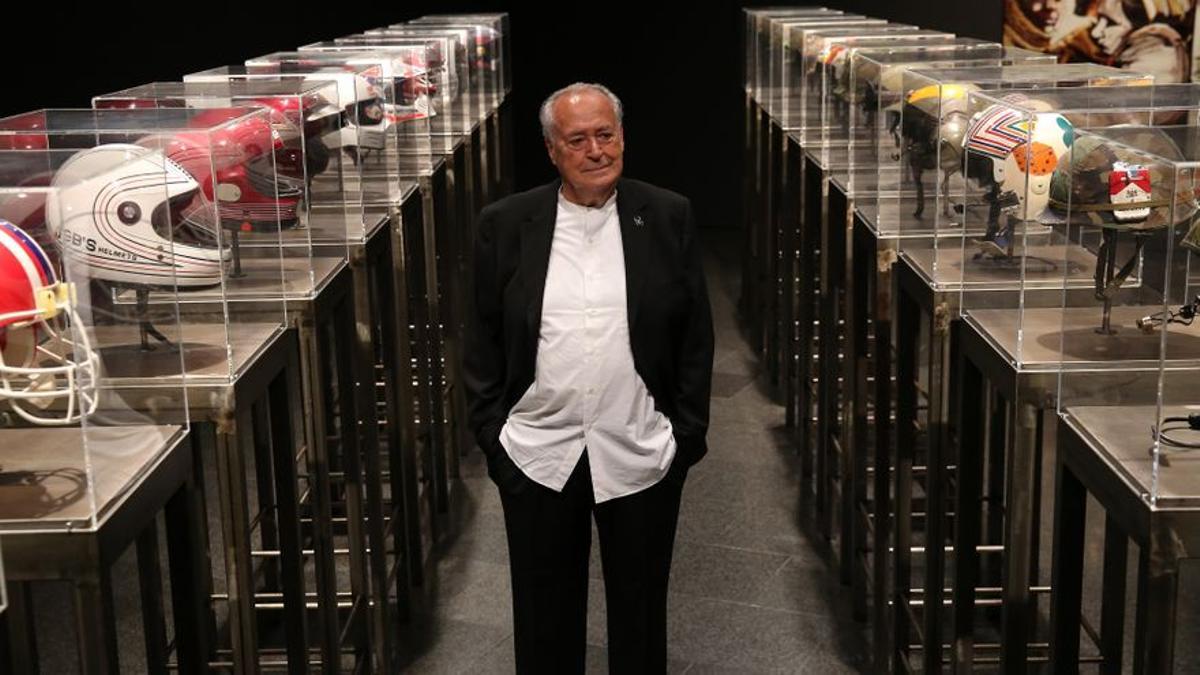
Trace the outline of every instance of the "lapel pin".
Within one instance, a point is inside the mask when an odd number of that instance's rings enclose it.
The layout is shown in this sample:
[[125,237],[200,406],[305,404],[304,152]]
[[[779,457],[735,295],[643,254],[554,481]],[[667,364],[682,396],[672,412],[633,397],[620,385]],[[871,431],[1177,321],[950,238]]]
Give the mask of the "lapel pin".
[[634,224],[639,227],[644,226],[644,221],[640,215],[636,215],[633,219]]

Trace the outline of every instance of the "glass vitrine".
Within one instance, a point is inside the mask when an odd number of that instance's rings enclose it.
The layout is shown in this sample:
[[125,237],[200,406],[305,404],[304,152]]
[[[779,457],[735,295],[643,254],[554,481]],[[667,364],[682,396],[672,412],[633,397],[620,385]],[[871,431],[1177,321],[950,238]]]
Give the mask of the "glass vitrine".
[[792,63],[786,68],[786,76],[783,85],[784,111],[783,126],[803,144],[807,142],[809,127],[816,124],[820,114],[821,88],[821,59],[836,59],[837,53],[821,54],[822,39],[849,36],[912,34],[920,32],[918,28],[912,25],[887,23],[882,25],[848,26],[798,26],[789,28],[788,50],[787,57]]
[[770,48],[770,23],[772,19],[797,18],[838,15],[843,13],[839,11],[822,7],[770,7],[766,8],[743,8],[746,55],[745,73],[746,90],[756,100],[760,100],[763,88],[767,83]]
[[327,258],[346,259],[348,241],[362,231],[363,202],[356,178],[357,168],[350,155],[342,149],[343,111],[336,82],[298,79],[254,79],[217,82],[163,82],[147,84],[92,98],[94,109],[175,108],[205,109],[240,105],[262,108],[269,114],[277,146],[274,151],[278,166],[296,178],[301,197],[286,204],[288,210],[280,218],[294,218],[297,224],[281,231],[285,295],[308,296],[336,267]]
[[[470,130],[472,122],[465,107],[466,101],[456,96],[457,88],[451,76],[452,63],[447,56],[453,53],[453,40],[446,36],[406,37],[389,37],[381,35],[360,35],[308,44],[298,48],[302,52],[353,52],[365,49],[406,54],[423,69],[425,74],[422,84],[424,103],[427,107],[432,154],[444,153],[446,144]],[[427,171],[427,166],[420,169]]]
[[[1039,144],[1050,146],[1045,125],[1068,130],[1067,149],[1046,173],[1028,172],[1017,191],[1018,205],[1000,213],[998,227],[1011,237],[1004,247],[992,246],[983,237],[962,237],[962,284],[960,305],[963,319],[975,325],[997,348],[1002,357],[1019,370],[1054,369],[1088,370],[1097,367],[1096,356],[1112,355],[1124,339],[1104,340],[1099,316],[1089,310],[1098,298],[1111,310],[1122,289],[1151,287],[1141,267],[1140,250],[1115,233],[1126,230],[1138,232],[1130,241],[1146,242],[1142,229],[1159,227],[1162,211],[1139,207],[1126,209],[1111,200],[1133,199],[1144,177],[1139,171],[1124,172],[1121,143],[1141,143],[1168,153],[1174,142],[1163,129],[1194,116],[1200,105],[1199,88],[1188,85],[1009,90],[1004,97],[987,96],[1022,117],[1010,127],[1023,130],[1026,137],[1016,149],[1035,155],[1046,152]],[[1099,180],[1111,180],[1112,195],[1099,193]],[[1086,174],[1076,168],[1085,166],[1095,172]],[[1006,175],[1012,165],[999,167]]]
[[884,46],[853,46],[849,48],[845,66],[838,74],[842,80],[833,84],[824,97],[822,119],[832,120],[832,124],[822,125],[821,143],[829,155],[829,169],[851,192],[858,191],[858,171],[874,174],[880,160],[876,154],[881,136],[888,137],[893,130],[883,100],[893,103],[900,87],[900,74],[906,66],[931,64],[940,67],[948,65],[1000,65],[1004,58],[1004,47],[997,43],[963,38],[945,42],[890,42]]
[[[295,205],[303,196],[302,180],[278,162],[276,138],[268,111],[261,108],[159,108],[92,110],[51,109],[0,119],[0,149],[71,151],[60,163],[49,164],[38,179],[57,187],[57,208],[44,216],[61,247],[86,257],[94,281],[107,281],[105,301],[112,309],[147,317],[140,337],[145,350],[183,349],[188,378],[231,383],[250,365],[261,342],[254,335],[273,336],[285,323],[282,241],[284,233],[300,226]],[[156,327],[155,317],[177,312],[181,315],[180,335],[175,338]]]
[[854,14],[829,14],[810,16],[801,18],[791,17],[772,18],[768,23],[769,35],[769,57],[765,67],[766,71],[759,101],[772,117],[782,120],[784,116],[784,84],[791,61],[789,57],[791,49],[790,37],[794,28],[806,26],[813,27],[830,27],[834,26],[861,27],[887,25],[886,21]]
[[[25,134],[0,134],[0,288],[4,288],[0,322],[0,532],[92,532],[141,483],[162,456],[181,442],[189,428],[183,370],[186,364],[222,362],[225,345],[193,342],[200,336],[181,329],[175,272],[186,272],[194,247],[185,241],[178,210],[167,205],[179,202],[181,172],[156,144],[111,143],[88,146],[44,131],[60,127],[58,116],[44,113],[50,124],[26,124]],[[124,292],[152,293],[156,302],[143,304],[114,302]],[[4,121],[6,128],[16,126],[12,118]]]
[[1070,157],[1060,164],[1054,195],[1066,198],[1061,210],[1067,234],[1081,241],[1094,256],[1094,285],[1068,297],[1060,311],[1060,330],[1055,334],[1063,357],[1059,378],[1059,409],[1153,505],[1174,506],[1200,496],[1200,454],[1200,390],[1194,384],[1200,372],[1200,325],[1193,322],[1200,304],[1196,270],[1200,240],[1196,223],[1200,162],[1200,128],[1195,110],[1172,115],[1158,112],[1155,125],[1122,124],[1101,129],[1078,129]]
[[[1012,89],[1148,84],[1152,79],[1138,73],[1091,64],[1038,64],[934,69],[909,69],[902,76],[903,102],[900,106],[898,149],[898,162],[880,170],[877,226],[881,236],[900,237],[900,251],[909,257],[915,268],[935,290],[943,290],[964,283],[963,236],[977,241],[996,228],[1002,216],[1019,207],[1015,189],[1003,188],[992,177],[1004,168],[989,161],[989,145],[1002,136],[1006,143],[1018,143],[1022,133],[979,115],[989,105],[974,95],[989,92],[998,97]],[[1038,156],[1043,163],[1052,163],[1066,148],[1070,138],[1068,124],[1047,146],[1053,155]],[[1004,180],[1018,181],[1018,172],[1009,172]],[[1049,124],[1041,127],[1050,138]]]
[[362,152],[358,160],[367,202],[377,202],[381,198],[396,204],[416,186],[413,176],[432,161],[432,144],[425,72],[417,62],[422,53],[414,49],[404,52],[367,50],[355,52],[277,52],[246,60],[245,66],[247,73],[263,75],[302,74],[338,70],[342,71],[346,91],[353,85],[358,126],[355,130]]
[[440,38],[447,40],[447,48],[439,62],[441,68],[434,68],[435,72],[443,73],[449,98],[453,101],[451,111],[454,129],[458,135],[468,135],[487,113],[482,95],[472,87],[471,65],[469,56],[472,37],[471,32],[466,29],[432,25],[407,24],[392,27],[370,30],[363,33],[336,38],[335,42],[350,44],[373,44],[383,39],[385,45],[391,40],[421,38],[421,39]]
[[492,17],[464,15],[428,15],[412,20],[408,25],[420,26],[424,25],[455,29],[465,29],[470,31],[472,41],[468,52],[469,64],[469,74],[475,78],[476,87],[484,98],[485,114],[498,107],[506,94],[502,71],[503,30],[499,16]]

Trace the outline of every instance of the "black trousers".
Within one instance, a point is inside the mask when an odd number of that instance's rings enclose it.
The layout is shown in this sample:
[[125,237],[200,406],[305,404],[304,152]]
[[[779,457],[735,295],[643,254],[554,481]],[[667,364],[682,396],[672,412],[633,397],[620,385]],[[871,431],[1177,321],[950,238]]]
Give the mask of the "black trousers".
[[595,505],[586,451],[560,494],[522,476],[523,483],[501,487],[511,568],[517,673],[584,673],[590,548],[593,516],[599,536],[607,609],[610,673],[665,673],[666,663],[668,581],[682,487],[687,471],[679,461],[658,484],[639,492]]

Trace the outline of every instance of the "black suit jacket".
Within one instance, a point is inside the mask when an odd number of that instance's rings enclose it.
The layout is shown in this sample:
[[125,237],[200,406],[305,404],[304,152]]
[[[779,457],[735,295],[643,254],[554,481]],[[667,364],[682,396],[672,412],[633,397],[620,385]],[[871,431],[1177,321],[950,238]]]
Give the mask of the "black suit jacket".
[[[690,202],[678,194],[624,177],[617,185],[617,204],[625,262],[629,329],[634,365],[659,409],[672,423],[677,445],[677,457],[689,466],[705,455],[713,358],[712,320]],[[465,346],[464,369],[470,427],[488,458],[489,470],[496,482],[510,481],[513,467],[498,439],[510,411],[534,380],[544,290],[555,224],[560,181],[554,182],[507,197],[486,207],[480,214],[474,254],[474,291]]]

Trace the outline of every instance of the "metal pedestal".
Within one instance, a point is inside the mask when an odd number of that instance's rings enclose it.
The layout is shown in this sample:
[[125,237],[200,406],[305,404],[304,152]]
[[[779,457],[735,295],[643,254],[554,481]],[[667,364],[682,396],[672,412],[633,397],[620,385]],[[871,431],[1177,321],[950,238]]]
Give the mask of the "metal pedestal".
[[[817,442],[818,466],[824,462],[827,485],[824,499],[818,499],[821,528],[828,534],[835,520],[838,527],[839,576],[842,583],[860,588],[855,582],[853,514],[859,500],[855,480],[858,470],[852,438],[846,431],[853,419],[847,405],[852,399],[851,382],[847,378],[846,367],[850,365],[850,354],[843,357],[845,336],[852,332],[853,317],[846,303],[848,241],[852,201],[841,184],[831,177],[827,168],[825,218],[821,226],[819,342],[821,346],[820,365],[817,390],[818,428]],[[856,618],[865,618],[865,600],[856,593],[852,603]]]
[[[1133,668],[1136,675],[1173,673],[1177,627],[1177,594],[1181,564],[1200,550],[1200,503],[1193,490],[1175,491],[1172,487],[1193,487],[1199,482],[1193,459],[1184,459],[1159,471],[1179,471],[1172,486],[1163,481],[1156,502],[1148,500],[1154,460],[1147,452],[1148,436],[1143,420],[1157,418],[1155,407],[1127,408],[1100,406],[1065,410],[1058,431],[1051,612],[1051,663],[1055,673],[1078,672],[1080,662],[1099,660],[1102,675],[1121,673],[1123,659],[1128,541],[1132,540],[1139,546]],[[1087,495],[1099,501],[1106,517],[1098,659],[1081,657],[1080,635]],[[1097,632],[1084,624],[1090,638]]]
[[[949,399],[951,338],[960,292],[935,290],[906,255],[895,266],[897,299],[895,307],[896,362],[895,421],[896,445],[892,505],[894,531],[893,552],[893,626],[894,667],[897,672],[911,668],[914,631],[920,626],[922,662],[926,673],[942,672],[947,524],[947,497],[949,473]],[[912,582],[913,555],[923,553],[924,584],[914,588]],[[927,341],[927,355],[922,359],[920,343],[923,335]],[[918,545],[914,529],[925,534]],[[918,488],[923,495],[914,496]]]
[[800,249],[803,206],[803,179],[804,153],[797,139],[789,134],[785,142],[783,162],[783,182],[779,210],[781,234],[781,291],[780,300],[781,314],[779,322],[781,359],[780,376],[783,382],[783,401],[785,408],[785,423],[788,428],[796,428],[798,413],[797,409],[799,360],[804,353],[798,340],[798,291],[802,269],[798,268]]
[[[180,673],[203,673],[210,647],[204,593],[207,562],[203,538],[203,518],[193,480],[194,448],[186,430],[176,427],[152,467],[141,473],[138,483],[127,488],[91,530],[7,534],[3,535],[5,564],[11,605],[4,617],[10,662],[4,665],[5,672],[38,672],[36,642],[28,582],[63,579],[72,582],[81,673],[120,673],[119,648],[110,570],[121,554],[136,542],[139,581],[147,662],[150,673],[168,673],[169,650],[163,601],[157,525],[157,514],[164,513],[169,556],[175,651]],[[4,443],[20,443],[23,448],[38,447],[37,454],[48,457],[79,440],[79,429],[5,430]]]
[[[1008,673],[1027,673],[1032,663],[1046,662],[1048,645],[1035,643],[1035,629],[1038,623],[1037,595],[1046,595],[1050,588],[1039,586],[1039,548],[1043,430],[1048,410],[1052,414],[1057,387],[1057,369],[1018,370],[971,321],[961,321],[958,333],[957,365],[960,379],[955,389],[959,397],[956,414],[960,450],[957,457],[957,488],[954,523],[953,660],[955,672],[970,672],[978,663],[997,662],[976,643],[977,606],[1000,604],[1001,637],[998,658],[1001,669]],[[982,565],[984,553],[999,554],[999,569],[988,575]],[[984,522],[992,534],[985,540]],[[993,540],[999,530],[1002,542]],[[936,465],[930,458],[931,475]]]
[[[360,405],[356,385],[358,375],[371,367],[363,350],[358,347],[354,275],[348,265],[342,264],[307,298],[287,298],[289,316],[299,332],[308,453],[306,519],[309,530],[303,533],[313,541],[317,621],[322,662],[326,671],[340,670],[343,648],[357,665],[368,658],[369,644],[367,614],[370,608],[365,528],[372,528],[366,517],[363,495],[366,481],[378,482],[378,478],[363,475],[362,427],[374,423],[374,410]],[[349,589],[339,588],[335,550],[343,551],[349,563]],[[352,245],[352,255],[361,260],[363,252]],[[387,231],[376,224],[374,232]],[[337,547],[340,540],[346,548]]]
[[893,440],[893,334],[894,263],[897,255],[898,240],[879,238],[856,211],[853,225],[851,261],[847,297],[852,299],[855,315],[853,330],[849,331],[850,340],[849,357],[853,397],[852,441],[861,456],[872,453],[872,466],[860,476],[863,491],[870,487],[870,499],[862,501],[856,510],[856,558],[863,571],[864,586],[870,586],[874,654],[873,658],[877,671],[886,672],[891,660],[892,606],[898,599],[892,597],[890,550],[894,507],[891,495]]
[[758,106],[748,92],[744,97],[743,116],[742,201],[743,220],[741,224],[744,238],[742,256],[741,288],[738,303],[739,311],[744,320],[753,323],[756,292],[755,287],[758,257],[757,238],[759,180],[758,165]]
[[[254,355],[233,383],[192,384],[203,376],[189,372],[189,403],[194,432],[202,446],[196,476],[199,481],[206,464],[214,468],[216,495],[205,494],[205,499],[217,498],[223,559],[224,593],[211,595],[213,601],[227,605],[224,633],[228,634],[229,649],[219,649],[209,658],[210,667],[222,667],[238,673],[258,673],[261,666],[308,668],[306,601],[297,464],[310,452],[305,445],[298,331],[242,323],[239,336],[247,342],[238,351]],[[260,643],[261,626],[271,626],[281,611],[283,615],[283,646],[269,648]],[[258,489],[250,488],[251,460]],[[251,498],[257,491],[258,509],[252,514]],[[256,532],[261,545],[251,543]]]
[[[448,422],[450,393],[446,376],[446,363],[455,361],[451,349],[457,344],[452,340],[447,340],[445,326],[453,324],[449,316],[450,280],[454,258],[450,244],[455,208],[453,155],[437,162],[431,175],[421,177],[420,188],[423,207],[422,217],[423,269],[425,273],[425,325],[416,328],[425,335],[414,372],[422,395],[418,428],[426,443],[422,474],[428,478],[435,518],[449,511],[450,472],[447,463],[457,454]],[[433,533],[435,541],[440,535],[436,529]]]

